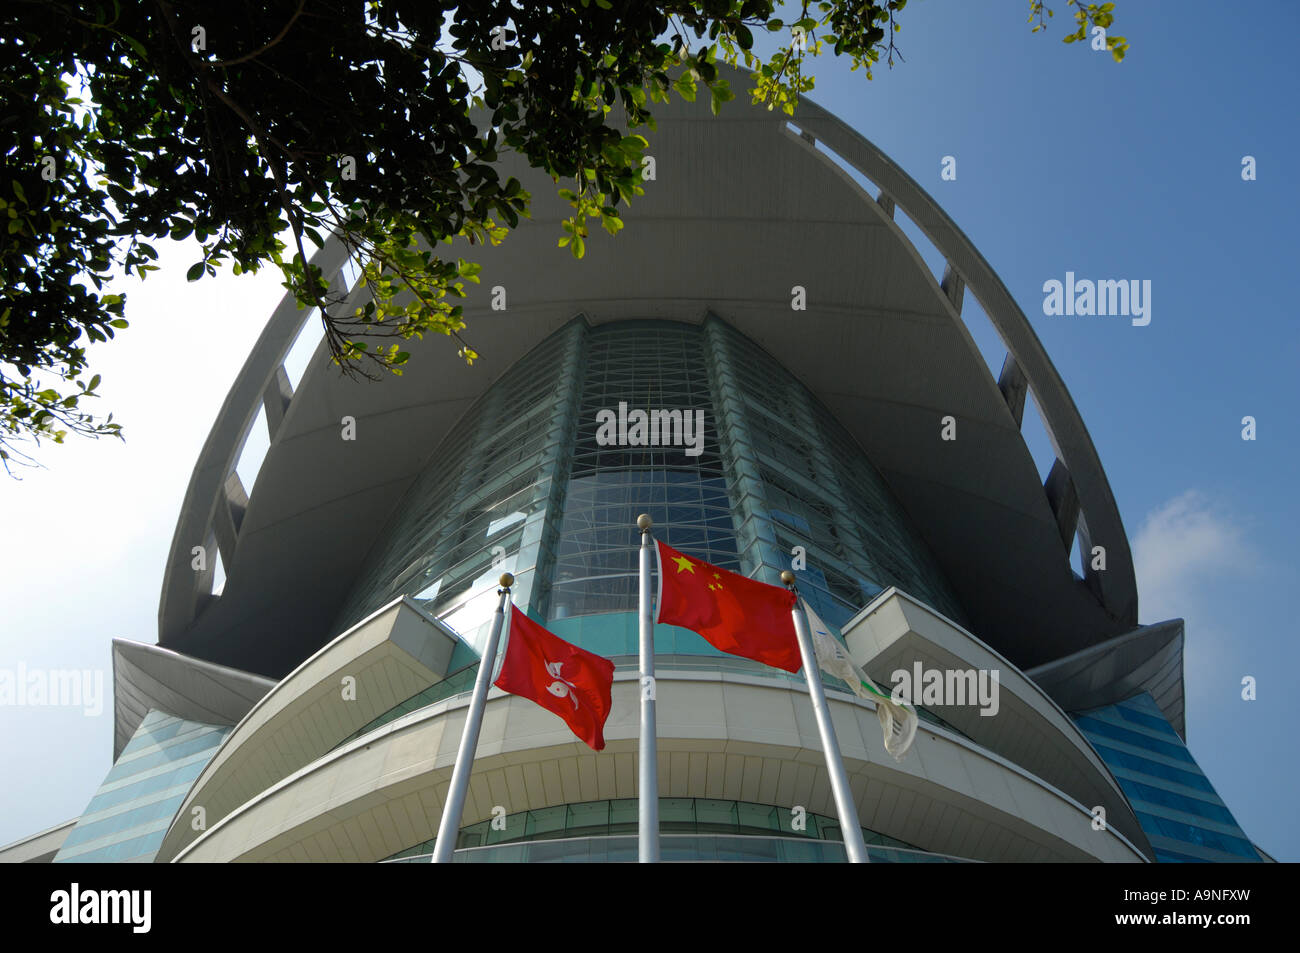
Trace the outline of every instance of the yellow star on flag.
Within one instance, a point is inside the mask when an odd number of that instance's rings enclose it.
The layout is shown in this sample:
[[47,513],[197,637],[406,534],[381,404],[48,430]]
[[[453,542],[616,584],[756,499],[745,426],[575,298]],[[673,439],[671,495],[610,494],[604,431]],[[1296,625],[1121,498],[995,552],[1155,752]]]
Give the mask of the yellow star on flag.
[[694,565],[685,557],[679,556],[677,557],[673,557],[675,562],[678,564],[678,571],[679,573],[684,571],[694,573]]

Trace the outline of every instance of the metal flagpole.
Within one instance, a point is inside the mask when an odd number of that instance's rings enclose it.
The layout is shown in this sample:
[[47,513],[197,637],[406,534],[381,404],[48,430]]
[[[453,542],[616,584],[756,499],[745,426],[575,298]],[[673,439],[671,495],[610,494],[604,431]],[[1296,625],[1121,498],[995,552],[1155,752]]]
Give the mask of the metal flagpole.
[[792,613],[806,680],[815,713],[848,859],[852,863],[868,863],[869,859],[847,775],[843,763],[820,676],[820,671],[805,614],[799,601],[793,571],[782,571],[781,579],[797,598]]
[[482,655],[464,727],[431,861],[433,863],[451,863],[461,821],[468,784],[472,771],[487,695],[496,661],[499,640],[504,618],[504,610],[510,596],[510,588],[515,580],[511,573],[503,573],[500,578],[500,600],[494,616],[487,644]]
[[640,607],[639,624],[640,646],[640,719],[639,762],[639,863],[654,863],[660,860],[659,841],[657,764],[656,690],[650,579],[653,539],[651,534],[652,520],[648,514],[638,516],[637,525],[642,534],[640,553]]

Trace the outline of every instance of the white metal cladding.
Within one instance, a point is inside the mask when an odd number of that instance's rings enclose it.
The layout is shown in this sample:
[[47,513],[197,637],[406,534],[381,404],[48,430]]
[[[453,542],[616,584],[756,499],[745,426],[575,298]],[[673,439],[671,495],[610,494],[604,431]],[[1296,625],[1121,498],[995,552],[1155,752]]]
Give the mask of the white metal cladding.
[[157,709],[187,720],[216,725],[234,725],[274,687],[274,681],[183,655],[159,646],[114,639],[112,644],[114,711],[114,738],[113,757],[115,761],[150,710]]
[[[829,701],[862,825],[926,850],[979,860],[1144,862],[1142,854],[1117,830],[1094,831],[1090,810],[1057,789],[993,753],[940,728],[923,723],[909,755],[900,765],[885,753],[879,724],[872,704],[833,692]],[[463,695],[411,713],[332,752],[274,785],[214,825],[174,859],[181,862],[270,861],[377,861],[430,838],[436,827],[461,733],[467,700]],[[835,813],[812,709],[800,689],[754,677],[703,672],[664,674],[659,680],[660,797],[701,797],[803,807],[811,813]],[[498,806],[511,813],[568,803],[637,796],[635,777],[639,689],[636,673],[616,674],[606,749],[598,755],[574,739],[563,722],[531,701],[492,690],[462,823],[472,824],[491,817]]]

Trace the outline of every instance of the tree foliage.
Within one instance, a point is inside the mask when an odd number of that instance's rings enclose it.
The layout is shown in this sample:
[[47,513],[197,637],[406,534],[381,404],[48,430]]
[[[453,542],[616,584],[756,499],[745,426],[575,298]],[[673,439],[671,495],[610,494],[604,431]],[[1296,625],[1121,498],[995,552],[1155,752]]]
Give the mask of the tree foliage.
[[[186,276],[196,281],[227,265],[237,274],[276,266],[302,307],[318,307],[332,357],[347,374],[402,373],[402,341],[437,332],[457,339],[463,359],[474,361],[458,300],[479,266],[444,247],[497,243],[528,213],[531,198],[516,179],[500,180],[497,158],[509,149],[550,175],[573,210],[558,241],[580,259],[593,222],[615,235],[623,226],[620,210],[641,193],[641,162],[657,103],[707,92],[715,112],[734,95],[716,67],[722,61],[751,70],[753,101],[792,113],[798,95],[813,87],[805,59],[829,50],[869,76],[882,56],[892,67],[904,0],[774,3],[769,0],[681,0],[652,4],[613,0],[562,0],[522,4],[478,0],[7,0],[0,15],[0,83],[6,107],[0,130],[0,461],[32,460],[17,444],[76,433],[121,435],[117,424],[85,410],[100,377],[85,381],[87,346],[126,328],[124,296],[104,292],[111,277],[154,271],[158,240],[196,238],[203,251]],[[308,256],[330,233],[341,237],[371,292],[365,307],[346,315]],[[1080,28],[1110,25],[1113,5],[1067,0]],[[1043,27],[1044,4],[1031,1],[1031,21]],[[788,23],[775,15],[788,9],[799,15]]]

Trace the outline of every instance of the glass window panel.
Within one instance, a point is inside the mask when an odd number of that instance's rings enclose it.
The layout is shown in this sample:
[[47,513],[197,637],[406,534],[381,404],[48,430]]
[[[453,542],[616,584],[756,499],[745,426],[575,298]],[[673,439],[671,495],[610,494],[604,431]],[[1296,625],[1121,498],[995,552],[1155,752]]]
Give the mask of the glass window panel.
[[531,837],[563,836],[567,811],[564,806],[560,806],[529,811],[526,821],[525,830],[525,835]]
[[1144,748],[1189,763],[1195,763],[1191,756],[1182,745],[1157,740],[1138,732],[1120,727],[1090,716],[1079,716],[1075,720],[1079,727],[1089,732]]
[[639,802],[635,799],[619,799],[611,802],[610,821],[610,834],[637,832],[639,828]]
[[727,801],[703,799],[696,799],[695,807],[697,826],[698,831],[734,832],[737,827],[737,818],[736,803],[732,801]]
[[[518,832],[501,843],[491,844],[490,820],[463,828],[457,848],[484,845],[483,849],[456,855],[457,862],[630,862],[636,859],[638,802],[633,798],[608,801],[586,802],[525,812],[507,818],[507,831]],[[689,860],[722,859],[844,861],[843,848],[836,843],[805,841],[817,846],[811,852],[798,841],[783,840],[790,834],[779,827],[780,819],[789,815],[788,809],[767,805],[722,800],[660,798],[661,827],[665,817],[680,830],[666,833],[661,843],[661,856]],[[945,857],[927,854],[906,843],[863,828],[864,839],[875,847],[871,858],[895,862],[949,861]],[[435,842],[430,840],[395,853],[388,860],[427,859]],[[810,837],[815,839],[817,830],[839,834],[835,819],[808,814]],[[693,830],[698,816],[700,825],[742,822],[738,829],[712,833]],[[578,825],[565,832],[564,825]],[[779,839],[762,836],[771,833]]]
[[694,800],[689,798],[660,798],[660,821],[662,830],[677,830],[694,832],[695,828],[695,817]]
[[742,829],[767,830],[776,831],[781,829],[777,808],[743,802],[738,804],[737,815],[738,826]]
[[607,830],[609,822],[609,801],[598,801],[569,805],[566,821],[566,834],[585,833],[592,833],[594,829]]
[[188,721],[153,710],[141,722],[56,855],[55,862],[108,862],[152,859],[176,811],[194,779],[232,729]]

